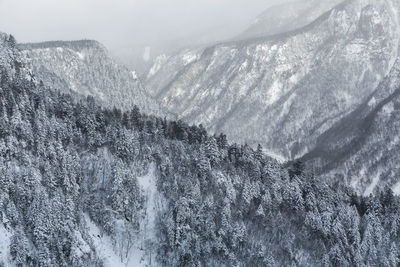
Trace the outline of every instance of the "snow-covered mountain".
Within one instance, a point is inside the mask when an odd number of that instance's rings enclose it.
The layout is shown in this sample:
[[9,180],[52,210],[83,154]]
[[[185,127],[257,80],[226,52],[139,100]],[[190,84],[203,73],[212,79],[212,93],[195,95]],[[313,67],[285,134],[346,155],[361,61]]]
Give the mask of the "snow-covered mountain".
[[[344,185],[331,186],[298,162],[288,167],[265,155],[261,146],[254,150],[249,145],[230,144],[225,135],[209,135],[203,127],[146,115],[133,110],[119,112],[99,105],[89,97],[78,102],[71,96],[57,93],[58,83],[52,80],[36,81],[11,36],[0,33],[0,266],[45,266],[107,267],[132,266],[378,266],[398,266],[400,262],[400,199],[387,190],[375,196],[365,197],[357,195],[354,190]],[[382,130],[384,124],[393,123],[393,133],[397,133],[396,111],[398,107],[399,61],[374,93],[359,107],[365,109],[354,122],[366,121],[359,126],[360,133],[369,129],[382,139],[388,132]],[[397,140],[394,134],[387,151],[395,153]],[[380,151],[378,142],[375,147],[370,144],[368,151]],[[368,159],[386,160],[378,154]],[[370,127],[363,127],[372,121],[376,124]],[[335,139],[324,139],[335,144]],[[362,175],[369,179],[369,172]]]
[[164,113],[157,102],[148,94],[137,77],[136,73],[123,66],[118,64],[110,55],[106,48],[96,41],[88,40],[82,40],[80,41],[60,41],[20,45],[27,62],[39,80],[41,80],[47,85],[64,92],[72,91],[84,96],[92,96],[106,106],[111,107],[116,107],[126,110],[132,109],[134,105],[138,106],[143,112],[162,116]]
[[324,13],[327,12],[340,3],[345,0],[301,0],[299,1],[293,1],[273,6],[269,8],[257,17],[253,24],[237,37],[237,39],[246,39],[264,37],[291,31],[303,27],[312,22]]
[[364,102],[319,137],[315,148],[305,155],[302,159],[318,167],[318,172],[324,174],[326,180],[334,180],[345,181],[361,194],[367,195],[381,191],[387,186],[393,189],[396,194],[400,194],[400,170],[398,164],[400,156],[400,58],[398,58],[391,71],[374,92],[367,97]]
[[368,99],[392,68],[398,53],[400,33],[399,18],[399,2],[394,0],[377,1],[369,0],[347,0],[321,15],[315,20],[303,27],[277,35],[223,43],[198,50],[187,50],[173,57],[160,57],[148,74],[147,86],[155,97],[170,111],[181,115],[186,121],[204,124],[211,132],[224,132],[233,140],[253,144],[260,143],[273,153],[292,159],[302,156],[315,147],[317,138]]

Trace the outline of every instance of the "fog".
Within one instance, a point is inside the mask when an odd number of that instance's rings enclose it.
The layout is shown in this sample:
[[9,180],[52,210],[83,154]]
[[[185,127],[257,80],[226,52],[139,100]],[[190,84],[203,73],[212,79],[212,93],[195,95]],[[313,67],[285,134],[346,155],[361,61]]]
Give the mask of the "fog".
[[278,3],[282,3],[282,0],[0,0],[0,31],[13,33],[19,42],[35,42],[49,40],[95,39],[112,48],[130,45],[151,45],[204,33],[208,33],[217,28],[221,32],[226,31],[226,36],[250,22],[261,12],[269,6]]

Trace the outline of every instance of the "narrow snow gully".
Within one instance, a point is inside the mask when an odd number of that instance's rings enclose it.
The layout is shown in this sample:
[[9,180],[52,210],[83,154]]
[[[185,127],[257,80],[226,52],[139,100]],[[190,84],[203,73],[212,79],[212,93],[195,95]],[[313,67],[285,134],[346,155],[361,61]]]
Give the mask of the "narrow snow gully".
[[157,212],[162,209],[162,203],[160,195],[158,193],[157,188],[156,165],[152,163],[147,174],[137,178],[139,184],[143,191],[145,198],[145,210],[143,219],[140,224],[140,232],[137,246],[133,249],[131,258],[128,266],[153,266],[155,263],[155,257],[156,253],[155,248],[155,224]]
[[146,175],[136,178],[145,198],[144,209],[139,222],[140,228],[134,236],[127,237],[126,233],[130,232],[124,220],[114,220],[116,232],[113,236],[108,236],[104,235],[95,223],[91,220],[87,214],[83,214],[89,234],[93,242],[94,248],[106,267],[147,267],[156,266],[155,258],[156,254],[155,241],[156,243],[155,225],[157,214],[163,207],[163,203],[162,199],[158,193],[156,184],[157,180],[156,171],[156,165],[153,163],[149,165],[149,169]]

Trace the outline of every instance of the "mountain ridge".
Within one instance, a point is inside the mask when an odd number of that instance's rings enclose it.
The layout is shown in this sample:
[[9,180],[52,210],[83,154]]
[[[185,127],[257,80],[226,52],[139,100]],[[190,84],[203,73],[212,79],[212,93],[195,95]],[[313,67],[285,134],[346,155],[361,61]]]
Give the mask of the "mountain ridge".
[[[342,5],[346,4],[346,2],[352,0],[335,0],[327,6],[326,1],[309,1],[311,3],[306,3],[307,1],[295,1],[274,6],[269,8],[258,16],[255,23],[252,25],[240,35],[234,39],[238,40],[243,39],[248,40],[268,37],[269,36],[274,36],[291,32],[294,32],[299,29],[304,28],[318,21],[322,17],[334,9]],[[299,18],[304,17],[305,13],[311,11],[317,12],[312,16],[306,18],[304,22],[298,22]],[[282,12],[288,12],[288,10],[293,9],[294,16],[290,16],[289,21],[284,16],[282,19]],[[277,16],[272,23],[271,21],[258,25],[266,15],[268,19],[273,15]],[[262,27],[258,29],[258,33],[251,33],[253,27]],[[285,26],[278,25],[284,23],[289,24]],[[323,8],[319,9],[318,8],[321,3]]]
[[93,40],[79,40],[75,41],[55,41],[36,43],[20,44],[20,48],[30,66],[34,71],[38,79],[42,80],[51,87],[65,92],[72,91],[85,97],[91,95],[104,106],[111,107],[117,107],[126,110],[130,109],[135,105],[144,112],[162,116],[163,114],[173,117],[172,113],[164,112],[157,102],[149,95],[134,71],[129,70],[124,66],[117,63],[111,56],[107,49],[100,42]]
[[380,2],[365,0],[352,0],[343,2],[302,28],[279,35],[235,42],[220,43],[201,50],[189,50],[160,61],[149,74],[146,84],[153,91],[152,95],[160,101],[167,109],[182,115],[183,119],[189,122],[201,123],[212,132],[226,132],[230,139],[256,146],[258,142],[268,150],[289,160],[300,158],[309,152],[318,150],[324,134],[364,103],[379,87],[394,67],[399,53],[400,28],[399,21],[399,3],[393,0]]
[[106,47],[96,40],[88,39],[81,39],[79,40],[63,40],[49,41],[39,42],[23,43],[19,43],[18,46],[21,50],[39,49],[52,48],[63,47],[77,49],[81,49],[84,47],[94,47],[96,46],[104,50],[107,50]]

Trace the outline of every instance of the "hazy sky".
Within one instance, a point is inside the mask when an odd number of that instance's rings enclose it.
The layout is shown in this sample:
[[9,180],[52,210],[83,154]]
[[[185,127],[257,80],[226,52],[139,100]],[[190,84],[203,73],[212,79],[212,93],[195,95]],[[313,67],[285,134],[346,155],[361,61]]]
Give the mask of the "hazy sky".
[[283,0],[0,0],[0,30],[14,34],[19,42],[34,42],[48,40],[67,40],[88,38],[98,40],[110,47],[115,47],[124,44],[147,44],[175,39],[201,32],[205,32],[215,27],[221,28],[234,25],[244,25],[252,20],[267,7],[275,3],[281,3]]

